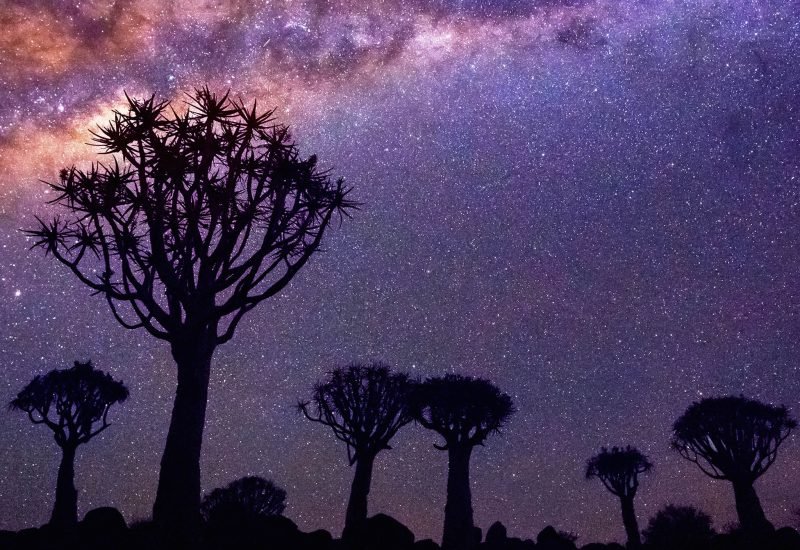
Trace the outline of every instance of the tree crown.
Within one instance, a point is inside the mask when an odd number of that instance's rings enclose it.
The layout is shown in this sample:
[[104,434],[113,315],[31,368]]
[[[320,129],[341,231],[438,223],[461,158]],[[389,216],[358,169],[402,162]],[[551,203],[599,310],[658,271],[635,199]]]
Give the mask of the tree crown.
[[763,474],[775,460],[779,446],[790,434],[797,424],[784,406],[774,406],[740,396],[728,396],[715,398],[707,398],[692,404],[674,423],[672,445],[684,458],[697,464],[704,473],[715,479],[752,482]]
[[[91,361],[84,363],[76,361],[71,368],[51,371],[44,375],[38,375],[10,402],[9,409],[25,411],[34,424],[46,424],[54,433],[55,439],[59,446],[75,446],[87,442],[110,425],[107,418],[111,404],[125,402],[130,392],[122,382],[115,380],[108,374],[94,368]],[[100,426],[94,427],[99,422]]]
[[433,377],[416,386],[412,399],[412,412],[415,420],[426,428],[436,431],[444,438],[445,444],[435,446],[442,450],[457,446],[470,447],[483,444],[489,434],[500,431],[515,411],[511,398],[488,380],[455,374],[448,374],[443,377]]
[[609,450],[603,446],[600,452],[587,461],[586,470],[586,479],[598,478],[610,492],[619,497],[626,497],[631,498],[635,496],[639,483],[637,475],[650,471],[653,465],[648,458],[634,447],[626,446],[625,448],[613,447]]
[[341,179],[333,182],[326,172],[318,171],[316,156],[302,159],[285,126],[274,123],[272,113],[202,88],[189,95],[186,105],[171,105],[165,101],[128,99],[127,111],[114,111],[114,119],[94,132],[94,144],[112,157],[108,163],[96,163],[86,170],[73,167],[62,170],[57,182],[48,184],[57,193],[53,202],[71,213],[26,232],[34,238],[34,247],[40,247],[71,269],[81,282],[105,297],[116,319],[127,328],[143,327],[156,337],[171,341],[205,332],[219,344],[230,339],[243,314],[282,289],[316,250],[333,215],[345,215],[357,205],[348,198],[349,190]]
[[362,364],[354,363],[342,368],[337,368],[330,372],[327,380],[314,385],[312,401],[299,403],[298,408],[309,419],[331,427],[336,437],[347,444],[348,456],[351,466],[362,456],[369,454],[373,456],[383,449],[390,449],[389,442],[400,428],[411,421],[408,399],[411,385],[407,374],[392,372],[388,366],[381,363]]

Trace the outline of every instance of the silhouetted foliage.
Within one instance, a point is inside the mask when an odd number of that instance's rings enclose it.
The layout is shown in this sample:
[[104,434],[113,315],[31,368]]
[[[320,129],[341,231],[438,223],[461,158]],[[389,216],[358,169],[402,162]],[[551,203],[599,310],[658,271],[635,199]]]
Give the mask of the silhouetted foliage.
[[537,541],[536,550],[575,550],[577,537],[571,533],[556,530],[553,526],[547,525],[537,536]]
[[263,538],[269,534],[283,538],[293,538],[296,527],[291,521],[274,523],[271,519],[282,515],[285,508],[286,492],[271,481],[257,476],[239,478],[224,487],[215,489],[205,496],[201,501],[200,512],[204,522],[204,532],[206,544],[210,548],[260,548],[263,544]]
[[430,378],[417,386],[413,394],[412,407],[415,420],[423,426],[440,434],[445,442],[441,445],[434,445],[438,450],[447,450],[449,460],[446,504],[442,543],[443,550],[464,550],[472,547],[471,533],[474,526],[469,479],[469,465],[472,449],[477,445],[482,445],[489,434],[500,431],[515,411],[511,398],[487,380],[452,374],[441,377]]
[[108,374],[94,368],[90,361],[83,363],[75,361],[73,368],[51,371],[44,375],[36,376],[9,404],[9,409],[25,411],[33,424],[43,424],[53,431],[56,443],[63,451],[58,473],[55,500],[50,522],[58,527],[77,524],[77,492],[74,485],[74,464],[76,449],[109,427],[108,414],[111,405],[125,401],[129,394],[127,387],[121,382],[115,380]]
[[211,524],[218,523],[224,524],[232,520],[250,522],[260,518],[281,515],[285,509],[286,492],[271,481],[257,476],[251,476],[238,479],[224,487],[215,489],[204,497],[201,502],[200,511],[204,521]]
[[271,112],[201,89],[189,95],[186,105],[128,98],[127,110],[115,111],[113,120],[94,133],[94,143],[113,158],[84,170],[74,167],[62,170],[56,183],[49,184],[56,196],[52,202],[71,212],[27,232],[39,246],[69,268],[83,284],[104,297],[117,321],[126,328],[145,328],[152,336],[169,342],[178,370],[178,385],[160,473],[153,518],[157,523],[170,526],[170,532],[192,533],[197,522],[200,497],[199,461],[212,356],[217,346],[230,340],[245,313],[284,288],[317,249],[331,220],[355,207],[342,180],[333,181],[317,168],[316,156],[302,159],[285,126],[274,123]]
[[674,549],[697,550],[708,548],[712,539],[716,533],[712,527],[712,520],[707,514],[691,506],[681,506],[667,505],[656,513],[649,521],[643,532],[645,543],[655,550],[670,550]]
[[586,473],[586,479],[599,478],[607,490],[619,498],[621,503],[623,522],[626,533],[628,546],[636,548],[642,545],[636,515],[634,509],[633,501],[639,486],[638,475],[647,472],[652,468],[652,463],[641,452],[630,446],[623,448],[614,447],[610,450],[602,447],[601,452],[587,460]]
[[718,398],[707,398],[692,404],[682,416],[674,423],[672,445],[684,458],[696,464],[705,474],[714,479],[729,480],[733,485],[737,511],[741,527],[748,532],[770,531],[772,527],[765,516],[753,484],[775,461],[779,447],[797,425],[785,407],[766,404],[740,396],[729,396]]
[[346,443],[349,463],[356,466],[347,510],[343,537],[348,540],[357,539],[367,517],[367,506],[374,461],[380,451],[391,448],[389,442],[399,429],[412,420],[409,408],[409,393],[411,385],[407,374],[393,373],[386,364],[374,363],[369,365],[355,364],[333,370],[326,381],[318,383],[314,387],[312,401],[299,403],[298,408],[308,419],[330,427],[338,439]]

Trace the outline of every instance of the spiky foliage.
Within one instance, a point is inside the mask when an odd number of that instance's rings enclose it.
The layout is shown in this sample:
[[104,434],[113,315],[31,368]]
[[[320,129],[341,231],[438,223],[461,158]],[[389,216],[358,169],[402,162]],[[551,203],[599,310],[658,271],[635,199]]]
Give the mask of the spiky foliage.
[[262,111],[225,95],[218,97],[203,87],[188,96],[186,105],[171,105],[165,101],[128,99],[127,110],[115,111],[113,119],[94,133],[94,143],[113,158],[84,170],[74,167],[62,170],[57,182],[48,184],[56,194],[52,202],[69,212],[28,232],[34,244],[70,268],[83,284],[105,297],[116,319],[126,328],[144,327],[155,337],[171,341],[190,330],[205,329],[217,344],[229,341],[244,314],[285,287],[318,247],[333,215],[346,213],[356,205],[347,198],[349,190],[341,179],[334,182],[317,168],[316,156],[302,159],[285,126],[274,123],[272,110]]
[[44,375],[38,375],[10,402],[9,409],[25,411],[34,424],[44,424],[53,431],[56,443],[62,447],[68,446],[75,447],[86,442],[109,427],[108,414],[111,405],[125,401],[130,393],[122,382],[115,380],[108,374],[94,368],[91,361],[83,363],[76,361],[71,368],[51,371]]
[[481,445],[490,434],[501,430],[515,411],[511,398],[488,380],[455,374],[448,374],[443,377],[430,378],[416,387],[412,401],[413,414],[416,421],[426,428],[436,431],[444,438],[444,445],[435,445],[437,449],[446,450],[451,446],[472,446]]
[[585,474],[587,479],[599,478],[608,491],[619,497],[634,497],[639,485],[638,475],[643,473],[648,472],[653,466],[646,456],[635,448],[628,446],[624,448],[613,447],[609,449],[603,447],[600,452],[587,461]]
[[319,247],[324,234],[334,218],[341,220],[357,205],[348,198],[349,188],[318,169],[315,155],[302,159],[285,126],[273,122],[273,113],[203,88],[189,95],[185,103],[127,98],[127,109],[115,111],[112,121],[96,130],[94,142],[110,159],[85,170],[75,167],[62,170],[57,182],[49,184],[56,197],[52,202],[67,213],[27,232],[37,246],[68,267],[82,283],[105,298],[116,320],[127,329],[145,328],[154,337],[168,341],[178,369],[178,384],[159,477],[153,516],[156,523],[175,536],[175,545],[195,546],[200,492],[200,457],[212,358],[217,346],[230,340],[245,314],[286,286]]
[[500,430],[515,411],[511,398],[488,380],[455,374],[448,374],[443,377],[430,378],[415,387],[412,397],[412,414],[419,424],[440,434],[444,440],[444,444],[434,444],[435,448],[448,451],[447,496],[445,506],[442,546],[442,550],[469,550],[475,546],[473,511],[469,475],[471,453],[475,446],[482,445],[489,435]]
[[55,441],[61,449],[62,456],[58,471],[54,505],[49,524],[57,528],[74,526],[77,522],[77,511],[78,493],[74,485],[74,466],[77,446],[84,444],[109,427],[108,414],[111,405],[122,402],[129,396],[128,390],[122,382],[114,380],[110,375],[95,369],[90,362],[83,363],[75,361],[73,368],[51,371],[45,375],[37,376],[10,402],[9,409],[25,411],[33,424],[43,424],[53,431]]
[[331,371],[326,381],[317,383],[314,387],[312,400],[298,403],[298,408],[308,420],[323,424],[331,428],[337,438],[346,443],[349,461],[352,466],[364,455],[374,455],[385,449],[390,449],[389,443],[400,428],[411,421],[408,397],[411,385],[407,374],[392,372],[387,365],[378,362],[369,364],[354,363]]
[[682,416],[675,421],[673,429],[672,447],[678,451],[683,458],[695,463],[707,475],[715,479],[742,481],[752,483],[768,469],[776,459],[778,449],[797,424],[784,406],[774,406],[740,396],[728,396],[716,398],[707,398],[692,404]]
[[337,438],[346,443],[350,466],[356,466],[345,518],[345,524],[342,537],[354,546],[360,546],[366,520],[373,464],[378,453],[385,449],[390,449],[389,442],[400,428],[411,421],[408,399],[411,386],[408,375],[392,372],[388,366],[377,362],[369,364],[354,363],[331,371],[326,381],[317,383],[314,387],[312,401],[298,403],[298,408],[307,419],[330,427]]
[[285,509],[286,492],[271,481],[257,476],[251,476],[238,479],[224,487],[215,489],[203,498],[200,509],[201,514],[206,523],[225,522],[234,519],[248,521],[271,516],[281,515]]

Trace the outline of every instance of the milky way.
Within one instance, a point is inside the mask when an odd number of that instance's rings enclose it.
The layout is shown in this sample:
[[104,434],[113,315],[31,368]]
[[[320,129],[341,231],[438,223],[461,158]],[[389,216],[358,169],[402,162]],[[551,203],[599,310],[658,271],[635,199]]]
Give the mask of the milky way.
[[[711,481],[669,449],[670,424],[691,402],[703,396],[740,393],[800,411],[800,286],[797,275],[800,247],[800,8],[792,1],[477,1],[268,2],[180,0],[167,7],[155,0],[66,2],[0,0],[0,313],[1,399],[8,401],[34,374],[89,358],[130,385],[132,398],[112,412],[114,426],[79,451],[76,475],[81,513],[99,505],[117,505],[130,520],[150,514],[176,377],[168,350],[145,334],[118,327],[104,305],[16,230],[34,225],[36,212],[50,215],[43,180],[53,179],[61,167],[94,159],[88,131],[124,102],[124,92],[180,100],[183,92],[205,84],[272,107],[292,127],[299,146],[352,184],[363,206],[353,219],[327,235],[327,244],[283,293],[249,314],[235,338],[215,355],[202,466],[205,491],[249,473],[271,478],[289,492],[287,513],[301,528],[340,531],[352,473],[343,447],[321,427],[301,420],[292,407],[331,366],[376,358],[419,376],[451,371],[488,377],[513,396],[518,412],[505,431],[473,454],[472,475],[476,523],[484,528],[499,518],[515,536],[532,537],[547,524],[577,533],[581,542],[624,539],[616,499],[583,476],[584,461],[602,446],[633,444],[649,455],[656,469],[642,481],[636,505],[642,525],[664,503],[695,504],[710,513],[719,529],[736,518],[730,484]],[[440,538],[447,461],[425,429],[408,426],[377,460],[369,510],[392,514],[422,537]],[[46,522],[52,502],[59,451],[47,432],[11,411],[0,416],[0,528],[15,529]],[[772,468],[756,486],[768,517],[779,526],[791,523],[800,504],[800,443],[789,440]]]

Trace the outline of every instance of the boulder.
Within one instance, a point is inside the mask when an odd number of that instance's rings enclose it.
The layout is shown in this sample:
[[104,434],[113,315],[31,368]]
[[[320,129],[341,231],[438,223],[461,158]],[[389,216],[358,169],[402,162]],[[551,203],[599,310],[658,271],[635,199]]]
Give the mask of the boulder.
[[499,521],[497,521],[491,525],[487,531],[485,541],[486,545],[492,547],[496,546],[501,548],[507,539],[507,528]]
[[365,549],[370,550],[409,550],[414,543],[415,537],[411,530],[394,518],[385,514],[378,514],[367,519],[364,532]]

